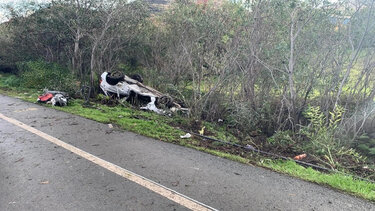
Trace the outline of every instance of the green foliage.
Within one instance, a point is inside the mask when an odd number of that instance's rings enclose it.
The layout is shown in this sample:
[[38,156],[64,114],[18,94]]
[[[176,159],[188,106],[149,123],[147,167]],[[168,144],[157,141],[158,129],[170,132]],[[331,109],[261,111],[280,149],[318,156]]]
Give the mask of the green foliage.
[[369,153],[368,154],[372,156],[375,156],[375,147],[369,149]]
[[357,150],[358,149],[363,152],[365,153],[369,153],[370,149],[368,145],[364,144],[360,144],[357,146]]
[[57,64],[53,63],[48,63],[40,60],[38,61],[32,61],[19,63],[18,67],[20,71],[22,86],[26,87],[31,88],[41,89],[46,88],[50,90],[58,90],[67,92],[72,93],[77,89],[76,81],[75,79],[68,69],[64,68]]
[[10,77],[6,77],[3,83],[3,85],[7,86],[8,87],[17,87],[21,86],[21,78],[19,76],[13,75],[8,76]]
[[[221,140],[222,140],[234,143],[238,143],[240,142],[237,138],[227,131],[225,127],[221,127],[216,125],[212,123],[207,122],[203,122],[203,126],[204,126],[206,131],[213,134],[211,137]],[[209,134],[208,136],[210,136]]]
[[118,65],[118,69],[122,71],[125,74],[129,76],[133,74],[139,74],[143,76],[144,74],[144,69],[143,69],[139,66],[136,65],[138,64],[131,64],[131,62],[128,64],[120,64]]
[[359,141],[367,141],[371,138],[365,133],[363,134],[357,138]]
[[[67,107],[53,107],[53,108],[78,115],[104,123],[111,123],[117,125],[122,128],[128,130],[147,136],[161,140],[180,144],[221,157],[247,164],[252,161],[243,157],[205,147],[199,146],[198,142],[188,139],[179,139],[179,136],[185,134],[170,125],[176,121],[185,122],[185,120],[178,118],[177,119],[164,117],[150,112],[146,112],[118,106],[114,107],[110,107],[103,105],[95,105],[95,107],[88,108],[82,106],[83,100],[73,100]],[[262,160],[259,165],[309,181],[327,185],[353,194],[369,200],[375,200],[375,184],[362,181],[356,180],[349,176],[344,176],[340,174],[328,174],[319,172],[309,168],[305,168],[292,161],[273,161],[269,160]],[[37,93],[33,90],[23,88],[22,90],[14,91],[0,89],[0,92],[8,95],[15,96],[30,102],[35,102]],[[289,132],[278,132],[274,138],[274,142],[278,139],[285,139],[289,140],[290,136]],[[206,123],[204,125],[212,132],[216,132],[217,129],[212,124]],[[8,76],[0,75],[0,87],[5,87],[3,83]],[[106,99],[105,95],[99,95],[98,100]],[[224,133],[223,128],[220,128],[218,134]],[[31,94],[26,93],[31,92]]]
[[314,107],[310,106],[304,113],[305,117],[310,120],[310,125],[306,127],[302,127],[300,132],[305,135],[310,141],[306,148],[309,151],[313,151],[314,154],[323,155],[331,154],[331,150],[339,146],[338,140],[335,139],[335,129],[336,129],[341,116],[344,111],[342,107],[338,106],[334,111],[335,112],[330,112],[330,117],[327,124],[326,118],[322,111],[321,111],[319,107]]
[[352,161],[357,164],[362,162],[366,159],[363,157],[353,149],[343,145],[337,137],[336,139],[335,133],[342,116],[345,110],[342,106],[337,106],[330,114],[327,121],[325,116],[319,107],[314,107],[310,106],[304,113],[305,117],[310,120],[310,126],[302,126],[300,133],[306,136],[309,140],[307,144],[300,147],[305,151],[310,153],[328,165],[332,168],[341,168],[350,167],[344,165],[348,160],[348,159]]
[[296,144],[296,142],[292,137],[292,132],[290,131],[277,131],[273,136],[267,139],[267,143],[272,147],[274,151],[285,151],[291,147],[292,146]]
[[371,139],[366,133],[358,137],[355,143],[354,142],[354,147],[370,158],[375,158],[375,139]]
[[96,100],[99,101],[105,100],[109,100],[110,97],[102,94],[98,94],[96,97]]
[[[278,151],[294,150],[307,152],[333,168],[345,166],[348,160],[348,167],[362,159],[357,152],[342,143],[337,134],[337,127],[345,121],[339,108],[328,114],[336,100],[346,105],[348,117],[357,112],[372,95],[375,76],[372,61],[375,43],[375,24],[369,24],[374,18],[374,9],[366,3],[355,13],[345,5],[322,5],[312,1],[294,1],[274,0],[270,1],[249,1],[246,7],[226,0],[221,4],[198,5],[190,1],[175,1],[165,12],[156,14],[148,20],[147,8],[138,1],[129,4],[102,4],[97,0],[78,8],[73,1],[53,1],[49,7],[35,7],[33,13],[23,18],[19,13],[8,23],[0,25],[0,64],[13,66],[18,60],[21,79],[7,78],[3,86],[45,88],[73,92],[76,86],[73,74],[86,81],[93,72],[95,82],[101,72],[117,66],[127,74],[139,73],[144,77],[147,84],[185,103],[194,118],[215,122],[219,119],[239,137],[246,138],[254,131],[269,136],[276,130],[294,130],[285,132],[279,131],[267,140],[267,145]],[[302,125],[300,140],[295,134],[301,109],[310,103],[321,106],[309,108],[304,114],[310,121],[310,126]],[[374,145],[364,135],[353,147],[368,156],[373,156]],[[350,18],[350,26],[332,24],[332,17],[345,17]],[[40,61],[24,62],[42,58],[72,67],[74,74],[59,65]],[[116,105],[111,98],[99,96],[97,100],[104,103]],[[218,132],[214,134],[225,140],[235,140]],[[111,17],[107,15],[109,5],[115,6]],[[357,53],[350,49],[358,49]]]

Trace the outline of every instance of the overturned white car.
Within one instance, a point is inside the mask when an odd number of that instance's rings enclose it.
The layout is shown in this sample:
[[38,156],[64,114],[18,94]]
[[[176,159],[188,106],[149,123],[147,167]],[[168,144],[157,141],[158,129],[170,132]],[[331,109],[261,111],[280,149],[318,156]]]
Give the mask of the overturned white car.
[[167,96],[156,90],[141,83],[142,79],[135,77],[135,79],[129,77],[121,73],[116,72],[114,73],[104,72],[101,76],[100,86],[104,93],[104,94],[108,96],[115,95],[119,98],[125,98],[128,100],[132,98],[142,99],[140,100],[146,103],[141,109],[154,111],[155,112],[161,114],[165,113],[165,111],[157,107],[167,108],[173,111],[178,110],[188,111],[188,109],[184,109],[181,105],[173,101],[171,97]]

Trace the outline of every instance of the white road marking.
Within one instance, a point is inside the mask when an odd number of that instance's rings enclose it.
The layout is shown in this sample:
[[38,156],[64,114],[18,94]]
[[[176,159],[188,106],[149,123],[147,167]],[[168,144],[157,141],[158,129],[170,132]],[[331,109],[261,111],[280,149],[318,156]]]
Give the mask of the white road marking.
[[18,113],[21,112],[35,111],[39,109],[35,108],[28,108],[26,109],[17,110],[13,111]]
[[153,181],[135,173],[116,165],[102,159],[80,149],[64,142],[56,138],[12,118],[7,117],[0,113],[0,118],[17,126],[22,128],[47,140],[90,161],[114,173],[123,177],[144,187],[156,193],[189,209],[194,210],[200,211],[213,210],[218,210],[191,198]]

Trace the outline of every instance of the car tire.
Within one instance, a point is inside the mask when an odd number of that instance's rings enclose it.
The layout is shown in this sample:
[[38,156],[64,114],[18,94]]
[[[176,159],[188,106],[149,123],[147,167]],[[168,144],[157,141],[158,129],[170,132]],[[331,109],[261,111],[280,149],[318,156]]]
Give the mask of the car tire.
[[106,79],[107,83],[111,85],[115,85],[120,82],[123,81],[124,81],[124,74],[122,72],[116,71],[115,72],[109,73],[108,74],[106,77]]

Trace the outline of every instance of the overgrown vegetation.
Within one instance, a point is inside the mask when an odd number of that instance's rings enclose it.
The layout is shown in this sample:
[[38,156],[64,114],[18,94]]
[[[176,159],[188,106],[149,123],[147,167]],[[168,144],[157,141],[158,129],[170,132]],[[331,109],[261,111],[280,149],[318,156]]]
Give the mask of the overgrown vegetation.
[[[309,181],[325,185],[374,201],[375,199],[375,191],[374,183],[371,183],[355,179],[352,177],[339,174],[329,174],[319,172],[310,168],[305,168],[292,161],[272,161],[256,154],[248,153],[240,153],[231,151],[220,145],[218,145],[214,142],[212,143],[194,138],[190,139],[180,139],[179,136],[185,133],[180,130],[172,126],[177,122],[181,125],[189,124],[186,119],[174,118],[167,118],[153,113],[141,111],[129,107],[117,106],[111,107],[98,103],[91,107],[83,107],[83,100],[71,100],[69,107],[53,107],[56,109],[78,115],[100,122],[114,124],[120,128],[135,132],[146,136],[173,143],[189,147],[235,161],[247,164],[252,163],[300,178]],[[0,93],[17,97],[30,102],[35,102],[38,90],[34,90],[27,88],[8,86],[10,85],[5,82],[14,77],[13,75],[6,75],[2,74],[0,77]],[[219,127],[215,127],[208,123],[202,123],[207,126],[211,134],[215,136],[224,139],[232,138],[232,136]]]
[[[167,93],[190,108],[191,112],[189,118],[165,119],[166,125],[161,124],[159,131],[153,131],[156,139],[171,140],[170,136],[162,135],[167,131],[176,136],[173,127],[182,127],[197,132],[205,126],[207,134],[229,141],[290,157],[304,153],[308,155],[305,161],[333,169],[360,175],[371,179],[375,178],[373,162],[375,158],[375,23],[375,6],[372,0],[357,1],[349,0],[331,2],[323,0],[313,1],[292,0],[246,1],[239,3],[224,0],[198,4],[191,0],[177,0],[161,13],[151,13],[147,4],[142,1],[127,1],[110,0],[105,3],[96,0],[82,1],[58,0],[44,5],[40,4],[14,8],[8,6],[9,21],[0,25],[0,69],[18,75],[4,78],[3,84],[11,89],[25,87],[37,89],[59,89],[78,96],[83,86],[92,87],[92,100],[115,105],[115,100],[98,94],[98,76],[105,71],[120,70],[128,74],[141,73],[147,84]],[[99,112],[101,122],[113,122],[139,133],[150,136],[149,131],[142,131],[144,127],[159,125],[160,118],[135,114],[142,119],[132,118],[123,122]],[[112,115],[123,116],[116,106],[106,112]],[[80,101],[74,101],[71,112],[75,112]],[[216,143],[220,149],[239,154],[236,150],[226,149]],[[90,116],[87,110],[82,111],[85,116]]]
[[30,61],[26,62],[18,63],[18,69],[20,77],[19,85],[21,85],[24,87],[39,89],[47,88],[53,90],[63,90],[72,94],[77,90],[77,82],[74,77],[67,68],[61,67],[60,65],[53,63],[47,63],[43,61]]

